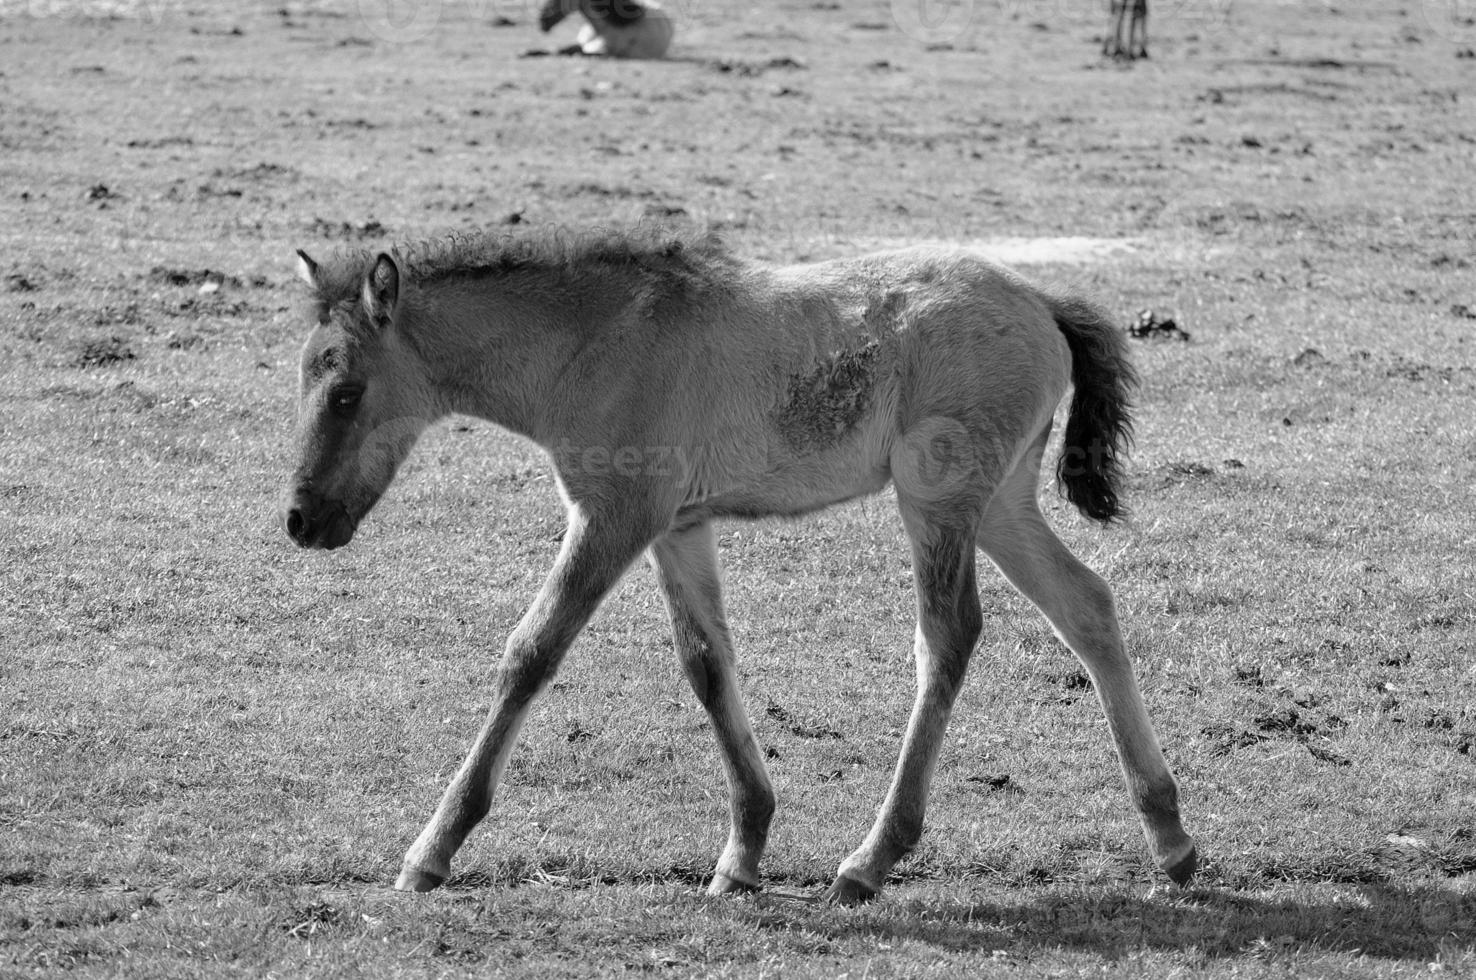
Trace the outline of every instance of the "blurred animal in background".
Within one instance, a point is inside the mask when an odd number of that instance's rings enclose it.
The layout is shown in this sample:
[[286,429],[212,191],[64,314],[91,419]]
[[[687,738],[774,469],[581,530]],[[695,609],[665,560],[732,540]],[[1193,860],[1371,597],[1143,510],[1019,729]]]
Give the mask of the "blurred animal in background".
[[1128,336],[1137,339],[1171,339],[1188,342],[1191,338],[1190,334],[1179,326],[1173,318],[1161,316],[1151,309],[1142,309],[1135,320],[1128,328]]
[[1103,50],[1104,55],[1121,60],[1133,60],[1148,57],[1146,48],[1147,32],[1147,0],[1111,0],[1111,19]]
[[671,17],[653,0],[548,0],[540,10],[539,21],[542,31],[548,32],[570,14],[581,13],[587,22],[579,31],[575,44],[559,50],[560,54],[640,59],[662,58],[670,45],[674,31]]

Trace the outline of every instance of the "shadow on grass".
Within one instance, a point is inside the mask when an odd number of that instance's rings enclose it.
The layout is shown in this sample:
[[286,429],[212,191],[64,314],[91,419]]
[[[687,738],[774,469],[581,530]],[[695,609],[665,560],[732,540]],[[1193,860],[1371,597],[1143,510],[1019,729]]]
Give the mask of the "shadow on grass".
[[[762,931],[815,933],[837,943],[858,939],[926,944],[944,951],[1024,958],[1059,949],[1089,952],[1111,960],[1153,950],[1204,960],[1315,954],[1360,955],[1379,959],[1429,963],[1456,949],[1476,949],[1476,891],[1439,883],[1447,878],[1372,881],[1309,876],[1252,884],[1208,884],[1182,891],[1167,888],[1145,895],[1143,883],[1098,885],[1065,882],[1013,885],[920,878],[893,883],[879,902],[851,910],[824,904],[825,880],[768,878],[763,891],[747,898],[714,900],[723,913]],[[596,869],[566,855],[545,855],[541,860],[507,863],[493,871],[478,868],[454,877],[447,890],[515,889],[535,882],[564,891],[636,884],[677,886],[700,893],[708,879],[706,865],[673,865],[657,869]]]
[[[1059,890],[1014,902],[1008,894],[984,899],[939,900],[936,896],[909,899],[895,894],[876,907],[848,915],[827,915],[805,925],[833,939],[866,936],[927,943],[955,951],[986,950],[1025,957],[1041,949],[1077,949],[1115,958],[1146,949],[1196,953],[1203,958],[1222,958],[1283,952],[1359,954],[1383,959],[1431,961],[1452,947],[1476,947],[1476,896],[1437,887],[1360,884],[1356,885],[1305,885],[1287,888],[1285,895],[1261,896],[1215,889],[1199,889],[1164,897],[1143,897],[1093,889]],[[777,904],[764,903],[759,914],[761,928],[792,924],[797,916],[778,914]]]

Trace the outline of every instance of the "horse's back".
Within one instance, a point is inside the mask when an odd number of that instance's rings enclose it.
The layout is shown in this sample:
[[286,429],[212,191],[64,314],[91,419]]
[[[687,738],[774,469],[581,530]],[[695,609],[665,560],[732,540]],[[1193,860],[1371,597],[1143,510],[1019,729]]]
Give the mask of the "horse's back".
[[697,498],[712,514],[798,513],[878,490],[890,479],[894,448],[915,434],[939,428],[964,432],[1012,456],[1049,420],[1069,381],[1070,355],[1044,294],[1017,275],[968,250],[923,247],[804,265],[752,267],[737,291],[738,304],[701,329],[706,357],[684,396],[688,409],[679,414],[705,432],[746,433],[748,438],[716,440],[717,454],[704,457]]
[[773,270],[780,291],[791,294],[790,307],[811,311],[803,323],[785,325],[815,339],[820,348],[875,343],[899,386],[898,408],[910,414],[948,410],[947,406],[986,396],[992,390],[1017,401],[1034,389],[1053,406],[1064,393],[1070,369],[1070,352],[1056,322],[1046,292],[972,248],[953,246],[914,247]]
[[772,267],[775,292],[831,305],[837,319],[855,321],[858,315],[863,327],[875,333],[912,331],[922,342],[956,330],[968,333],[1002,335],[1013,330],[1035,330],[1038,335],[1048,333],[1053,323],[1049,302],[1041,289],[1013,271],[998,264],[979,251],[960,246],[924,245],[808,264]]

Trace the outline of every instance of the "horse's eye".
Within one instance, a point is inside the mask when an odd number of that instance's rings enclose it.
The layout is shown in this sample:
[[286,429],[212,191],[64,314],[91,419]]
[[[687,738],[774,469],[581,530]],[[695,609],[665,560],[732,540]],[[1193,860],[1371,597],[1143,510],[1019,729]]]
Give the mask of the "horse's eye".
[[361,389],[340,389],[332,394],[330,398],[330,405],[333,412],[340,417],[345,418],[351,417],[357,409],[363,393]]

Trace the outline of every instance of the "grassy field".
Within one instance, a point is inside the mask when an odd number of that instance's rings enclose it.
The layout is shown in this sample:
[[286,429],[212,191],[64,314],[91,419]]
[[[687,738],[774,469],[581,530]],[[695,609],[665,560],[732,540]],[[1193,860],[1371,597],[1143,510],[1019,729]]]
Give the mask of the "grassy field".
[[[533,5],[443,0],[412,21],[391,3],[0,0],[0,976],[866,975],[1385,977],[1476,971],[1476,180],[1476,29],[1470,4],[1159,3],[1149,61],[1124,69],[1096,57],[1105,13],[1095,4],[674,3],[678,36],[670,61],[630,65],[520,56],[568,40],[538,35]],[[878,904],[846,911],[813,900],[867,828],[886,786],[912,693],[910,577],[902,533],[885,496],[804,520],[723,527],[729,603],[748,701],[781,799],[760,896],[713,901],[700,890],[725,834],[725,795],[707,723],[676,668],[651,572],[637,568],[610,599],[531,718],[492,816],[462,851],[449,887],[423,897],[389,891],[398,864],[482,719],[500,646],[555,554],[562,513],[538,452],[480,422],[436,428],[348,550],[300,554],[274,521],[286,468],[301,324],[290,255],[516,222],[590,225],[648,217],[710,224],[748,256],[795,261],[926,239],[981,241],[1028,260],[1019,239],[1096,238],[1112,247],[1035,248],[1032,274],[1078,283],[1128,323],[1143,307],[1174,318],[1192,339],[1136,343],[1144,383],[1127,526],[1094,529],[1046,491],[1047,511],[1066,539],[1116,589],[1131,649],[1208,865],[1191,891],[1158,888],[1089,687],[1040,617],[994,575],[984,575],[986,627],[935,781],[927,835]]]

